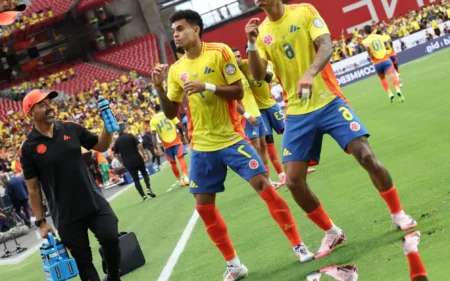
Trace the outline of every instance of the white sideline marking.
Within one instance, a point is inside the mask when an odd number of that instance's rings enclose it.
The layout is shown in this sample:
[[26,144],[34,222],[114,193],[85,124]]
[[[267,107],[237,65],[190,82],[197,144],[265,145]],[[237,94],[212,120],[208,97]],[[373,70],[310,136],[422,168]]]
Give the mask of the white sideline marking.
[[172,187],[170,188],[165,192],[169,192],[172,191]]
[[171,275],[178,260],[186,246],[187,242],[191,235],[198,219],[200,214],[195,210],[186,227],[182,235],[177,244],[164,268],[159,277],[156,281],[168,281]]

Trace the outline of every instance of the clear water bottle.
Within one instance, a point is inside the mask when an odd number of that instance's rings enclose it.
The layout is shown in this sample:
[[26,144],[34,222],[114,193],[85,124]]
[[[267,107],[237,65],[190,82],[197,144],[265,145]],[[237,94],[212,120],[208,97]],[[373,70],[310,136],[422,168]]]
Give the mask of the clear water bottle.
[[98,108],[100,109],[102,118],[109,133],[111,133],[119,131],[119,125],[116,119],[112,113],[110,108],[110,104],[109,101],[105,100],[103,96],[99,96],[98,103]]

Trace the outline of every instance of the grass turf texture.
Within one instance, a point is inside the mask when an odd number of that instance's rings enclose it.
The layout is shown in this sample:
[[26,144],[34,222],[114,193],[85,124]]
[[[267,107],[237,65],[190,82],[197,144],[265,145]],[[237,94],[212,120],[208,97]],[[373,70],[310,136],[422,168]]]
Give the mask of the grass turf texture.
[[[322,267],[334,264],[344,265],[356,263],[360,272],[360,280],[367,281],[391,280],[402,281],[409,280],[409,269],[401,247],[401,239],[405,233],[393,228],[387,208],[370,181],[367,174],[355,161],[352,156],[344,154],[331,137],[325,136],[319,170],[308,177],[309,183],[336,224],[346,232],[348,241],[337,248],[333,254],[322,259],[303,264],[297,262],[287,240],[270,216],[264,203],[246,182],[230,171],[226,183],[227,191],[217,197],[217,205],[228,225],[229,232],[239,256],[249,269],[250,273],[247,280],[269,281],[276,280],[304,280],[307,274]],[[450,102],[448,77],[450,48],[401,67],[406,102],[390,104],[377,77],[373,77],[344,88],[344,92],[358,115],[372,134],[370,142],[377,156],[390,171],[399,191],[405,210],[418,220],[422,236],[420,253],[429,273],[430,280],[446,280],[450,270],[447,263],[450,258],[447,221],[450,209],[450,191],[447,187],[450,177],[449,171],[450,143],[448,106]],[[188,190],[176,187],[170,192],[166,192],[174,181],[170,167],[166,166],[164,170],[152,177],[152,186],[158,197],[143,204],[133,187],[111,203],[120,220],[120,231],[135,231],[147,260],[147,265],[124,277],[123,281],[144,281],[157,279],[193,213],[194,201]],[[208,238],[203,223],[199,220],[170,280],[189,281],[201,281],[220,280],[225,269],[225,264],[219,252]],[[39,253],[17,265],[0,267],[1,280],[14,280],[27,281],[44,280]],[[304,241],[312,251],[317,251],[324,233],[308,220],[284,187],[279,191],[290,205]],[[101,271],[97,244],[91,235],[96,268]],[[276,145],[281,152],[281,137],[276,137]],[[276,179],[276,172],[272,170],[272,178]]]

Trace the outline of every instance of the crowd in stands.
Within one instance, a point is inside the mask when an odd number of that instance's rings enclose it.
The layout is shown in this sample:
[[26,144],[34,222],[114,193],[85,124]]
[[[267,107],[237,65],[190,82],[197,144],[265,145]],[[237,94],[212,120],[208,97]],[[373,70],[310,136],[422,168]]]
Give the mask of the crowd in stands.
[[[438,25],[450,19],[450,1],[442,0],[442,3],[435,3],[424,7],[420,10],[410,12],[400,17],[394,18],[387,22],[373,22],[373,32],[380,32],[389,35],[393,40],[400,39],[414,33],[428,28],[439,29]],[[365,48],[362,44],[362,40],[367,36],[361,28],[361,30],[355,29],[352,34],[352,37],[346,39],[343,30],[340,40],[333,40],[334,51],[332,59],[332,62],[336,62],[355,55],[364,52]],[[438,35],[427,34],[427,40],[429,40]],[[444,28],[442,34],[446,34],[449,32],[448,28]]]
[[[59,120],[77,122],[96,134],[100,134],[103,128],[103,124],[97,106],[97,99],[100,94],[110,101],[117,114],[116,116],[119,122],[127,122],[131,134],[142,137],[146,132],[149,133],[149,125],[151,117],[155,114],[153,110],[155,104],[159,103],[151,84],[144,78],[139,76],[135,71],[131,71],[129,75],[122,74],[118,79],[107,81],[92,80],[92,87],[75,94],[63,94],[54,102],[57,106],[56,112]],[[18,152],[21,144],[31,129],[31,125],[28,118],[20,111],[10,112],[8,117],[4,122],[0,122],[0,172],[12,172],[17,173],[21,171]],[[97,153],[93,154],[93,164],[89,165],[94,176],[101,185],[112,180],[110,171],[115,156],[110,149],[105,155]],[[25,86],[21,85],[16,87],[26,91],[34,87],[45,89],[51,88],[55,84],[61,83],[66,79],[71,79],[77,75],[72,72],[68,71],[63,73],[55,73]],[[16,95],[21,95],[19,90]]]

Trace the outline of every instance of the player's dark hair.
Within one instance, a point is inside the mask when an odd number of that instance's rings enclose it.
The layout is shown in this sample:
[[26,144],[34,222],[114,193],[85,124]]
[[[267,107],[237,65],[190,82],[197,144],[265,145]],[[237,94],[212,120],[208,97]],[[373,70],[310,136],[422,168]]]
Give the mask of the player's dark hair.
[[234,47],[230,49],[233,51],[234,52],[241,51],[237,48]]
[[195,26],[199,26],[200,27],[200,31],[199,35],[201,39],[203,37],[202,36],[204,28],[203,21],[199,13],[196,12],[192,10],[180,10],[175,12],[171,15],[169,19],[171,23],[184,19],[190,24]]
[[365,27],[364,25],[364,30],[367,35],[368,33],[368,35],[372,33],[372,27],[370,25],[366,25]]
[[154,109],[156,112],[162,111],[161,110],[161,106],[159,104],[155,104]]

